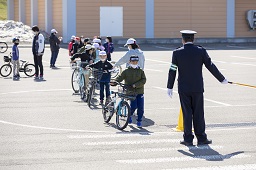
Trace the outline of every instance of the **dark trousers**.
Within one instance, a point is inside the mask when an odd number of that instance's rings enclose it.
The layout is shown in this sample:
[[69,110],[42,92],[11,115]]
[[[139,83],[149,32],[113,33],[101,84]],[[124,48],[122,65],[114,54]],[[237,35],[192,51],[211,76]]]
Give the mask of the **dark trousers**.
[[139,94],[137,95],[135,100],[131,101],[131,114],[132,116],[137,108],[137,114],[138,116],[137,121],[140,122],[142,121],[142,119],[144,112],[144,94]]
[[183,113],[184,132],[183,136],[185,141],[188,142],[192,142],[194,137],[193,133],[192,132],[192,123],[193,121],[194,131],[198,141],[204,141],[208,138],[205,132],[205,128],[204,109],[204,98],[203,93],[179,93],[180,101]]
[[35,75],[38,76],[39,74],[39,67],[40,69],[40,75],[43,75],[43,68],[42,59],[42,55],[39,56],[34,54],[34,58],[35,70]]
[[51,55],[50,64],[51,66],[55,66],[55,63],[58,56],[59,50],[55,51],[51,51]]
[[111,53],[107,53],[107,60],[110,61],[111,61]]
[[107,99],[110,95],[110,87],[109,82],[100,82],[100,100],[103,100],[104,98],[104,86],[105,88],[106,93],[106,97]]

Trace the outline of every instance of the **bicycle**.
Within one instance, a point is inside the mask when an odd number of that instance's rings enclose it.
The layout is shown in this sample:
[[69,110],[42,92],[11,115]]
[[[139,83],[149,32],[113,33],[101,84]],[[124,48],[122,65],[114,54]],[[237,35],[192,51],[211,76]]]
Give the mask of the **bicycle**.
[[[5,56],[3,57],[4,61],[5,62],[8,64],[4,64],[0,69],[0,73],[2,77],[6,77],[10,75],[12,71],[12,62],[11,64],[12,53],[10,53],[9,56]],[[20,60],[21,64],[19,70],[19,72],[23,72],[29,77],[30,77],[34,76],[35,72],[35,65],[33,64],[29,64],[29,62],[24,60]]]
[[86,62],[76,61],[76,65],[74,70],[72,74],[71,82],[74,93],[79,93],[82,100],[86,102],[88,98],[88,90],[86,86],[86,83],[85,74],[89,74],[89,71],[84,68],[83,67],[89,63]]
[[7,51],[8,47],[8,46],[6,42],[0,42],[0,53],[5,53]]
[[94,93],[95,91],[96,85],[101,78],[102,74],[104,74],[103,71],[93,68],[92,70],[92,68],[88,68],[90,71],[91,69],[91,76],[89,77],[88,90],[88,97],[87,101],[88,107],[90,107],[92,103],[91,101]]
[[[116,124],[118,129],[121,130],[122,130],[127,127],[131,114],[131,110],[130,106],[127,101],[130,100],[135,100],[136,96],[134,89],[131,87],[121,83],[117,83],[118,87],[118,91],[117,92],[111,91],[111,101],[104,106],[102,108],[102,112],[104,120],[104,122],[108,123],[111,119],[114,114],[115,112],[116,114]],[[112,86],[116,86],[111,83],[110,85]],[[134,90],[129,90],[132,89]]]

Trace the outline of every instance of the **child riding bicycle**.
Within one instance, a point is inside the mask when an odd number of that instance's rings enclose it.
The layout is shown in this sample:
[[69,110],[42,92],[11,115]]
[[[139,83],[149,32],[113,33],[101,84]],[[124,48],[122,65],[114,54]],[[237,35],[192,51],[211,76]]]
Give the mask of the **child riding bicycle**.
[[[122,72],[120,76],[119,75],[116,79],[117,82],[121,82],[124,80],[126,85],[128,85],[134,88],[136,95],[136,99],[132,101],[131,102],[131,115],[133,115],[133,114],[137,108],[137,116],[138,114],[137,123],[137,127],[142,127],[142,123],[141,123],[144,112],[144,86],[146,82],[146,77],[144,71],[138,66],[139,58],[138,56],[132,55],[130,58],[130,64],[128,68]],[[132,117],[131,118],[130,116],[129,123],[132,123]]]

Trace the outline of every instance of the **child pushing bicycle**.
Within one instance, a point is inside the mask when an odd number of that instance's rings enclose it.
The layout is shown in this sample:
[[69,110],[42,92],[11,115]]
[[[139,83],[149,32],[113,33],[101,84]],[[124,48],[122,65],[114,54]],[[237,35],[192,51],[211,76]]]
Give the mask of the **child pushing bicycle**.
[[95,68],[102,72],[102,75],[99,81],[100,81],[100,104],[103,104],[104,98],[104,88],[105,86],[106,96],[106,103],[110,102],[109,101],[110,95],[110,85],[109,85],[111,77],[111,73],[108,71],[111,70],[113,68],[112,64],[108,61],[107,60],[107,55],[105,51],[100,51],[99,53],[100,61],[97,62],[92,64],[88,65],[88,67]]
[[136,94],[136,99],[132,101],[131,102],[131,117],[129,118],[129,122],[131,125],[132,121],[132,116],[136,109],[137,109],[137,116],[138,114],[137,123],[137,127],[142,127],[142,123],[141,123],[144,112],[144,86],[146,82],[146,77],[144,71],[138,66],[139,58],[138,56],[132,55],[130,58],[130,63],[128,68],[121,73],[121,75],[116,78],[116,81],[119,82],[125,81],[125,85],[131,86],[131,88],[133,88]]

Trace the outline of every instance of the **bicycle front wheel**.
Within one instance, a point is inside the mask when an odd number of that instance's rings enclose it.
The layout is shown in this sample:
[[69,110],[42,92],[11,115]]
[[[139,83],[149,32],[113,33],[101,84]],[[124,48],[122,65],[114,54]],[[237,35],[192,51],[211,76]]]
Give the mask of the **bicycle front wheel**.
[[114,109],[114,103],[112,103],[107,106],[103,106],[102,108],[102,112],[104,120],[104,122],[108,123],[111,119],[113,115]]
[[31,76],[35,75],[35,65],[33,64],[27,64],[26,66],[25,64],[24,71],[25,75],[29,76],[27,77],[33,77]]
[[7,51],[8,47],[7,43],[4,42],[0,42],[0,53],[5,53]]
[[73,74],[72,72],[71,82],[72,88],[74,92],[74,93],[78,93],[79,91],[79,70],[78,69],[74,69]]
[[12,71],[12,68],[10,64],[4,64],[0,69],[0,73],[2,77],[6,77],[10,75]]
[[121,101],[121,103],[118,107],[117,109],[116,120],[116,124],[118,129],[121,130],[122,130],[127,127],[129,119],[131,115],[131,111],[130,106],[126,101]]

